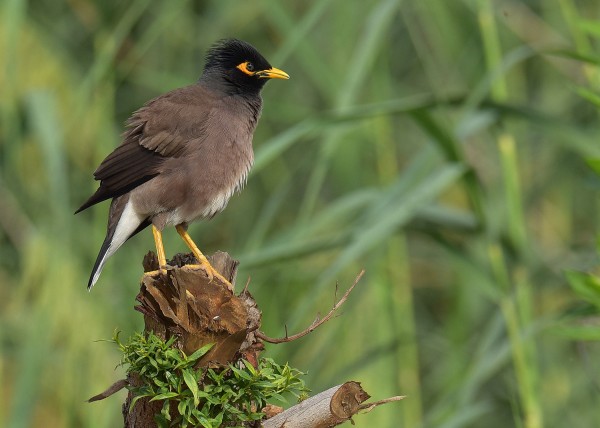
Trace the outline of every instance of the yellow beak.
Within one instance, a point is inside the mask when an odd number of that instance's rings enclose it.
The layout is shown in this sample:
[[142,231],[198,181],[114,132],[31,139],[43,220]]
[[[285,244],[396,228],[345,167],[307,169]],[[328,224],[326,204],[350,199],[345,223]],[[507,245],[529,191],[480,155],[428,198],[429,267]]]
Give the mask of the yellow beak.
[[259,77],[260,78],[267,78],[272,79],[270,78],[283,79],[288,79],[290,78],[288,74],[282,70],[273,67],[273,68],[256,72],[255,75]]

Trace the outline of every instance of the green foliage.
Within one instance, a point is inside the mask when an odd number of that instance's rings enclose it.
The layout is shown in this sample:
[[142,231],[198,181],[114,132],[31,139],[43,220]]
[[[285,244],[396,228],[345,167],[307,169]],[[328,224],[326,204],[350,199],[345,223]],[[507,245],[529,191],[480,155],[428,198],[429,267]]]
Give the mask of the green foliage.
[[600,277],[590,273],[574,271],[569,271],[566,273],[569,284],[573,290],[582,300],[568,310],[561,321],[556,327],[556,331],[560,334],[574,340],[583,341],[600,341],[600,325],[597,320],[600,319]]
[[300,399],[306,395],[308,390],[300,378],[303,373],[286,365],[279,365],[269,358],[260,359],[257,369],[244,359],[236,365],[231,364],[222,368],[195,368],[196,362],[211,349],[212,344],[206,345],[188,356],[172,346],[176,338],[165,341],[152,333],[145,335],[136,332],[126,343],[120,342],[117,332],[113,339],[123,354],[121,364],[127,366],[127,373],[138,375],[143,385],[131,388],[135,398],[131,401],[130,411],[141,398],[148,398],[152,401],[164,400],[161,412],[155,417],[159,427],[174,427],[201,426],[207,428],[234,426],[263,419],[264,415],[261,411],[270,399],[286,402],[284,394],[289,393]]

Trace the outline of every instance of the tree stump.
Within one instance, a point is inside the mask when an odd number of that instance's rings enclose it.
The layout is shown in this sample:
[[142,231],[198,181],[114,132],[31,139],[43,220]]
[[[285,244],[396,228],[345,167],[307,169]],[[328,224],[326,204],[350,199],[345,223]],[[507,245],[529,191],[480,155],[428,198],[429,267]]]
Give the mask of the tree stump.
[[[207,274],[197,263],[192,254],[178,254],[170,261],[165,274],[144,275],[136,300],[139,304],[134,308],[144,315],[145,332],[151,332],[165,340],[175,337],[174,345],[188,355],[207,344],[214,344],[210,351],[198,361],[197,368],[210,364],[225,365],[243,358],[255,365],[258,360],[258,355],[264,347],[261,341],[254,336],[260,326],[261,314],[253,298],[246,288],[236,297],[234,290],[238,262],[223,252],[218,252],[208,258],[212,266],[220,272],[231,284],[225,283],[215,276],[211,281]],[[130,390],[122,410],[126,428],[143,428],[156,426],[154,415],[160,412],[162,401],[150,402],[148,398],[139,399],[130,413],[129,408],[134,397]],[[158,261],[155,253],[149,252],[145,257],[143,263],[145,272],[158,272]],[[136,375],[130,375],[127,380],[130,386],[139,386],[140,382]]]
[[[175,339],[172,346],[190,355],[207,344],[214,344],[210,350],[195,363],[195,367],[222,366],[245,359],[257,368],[260,353],[264,348],[263,342],[276,343],[289,342],[308,334],[333,317],[334,313],[345,301],[362,276],[364,271],[359,274],[354,283],[335,304],[326,317],[318,318],[302,332],[279,339],[270,338],[260,331],[261,323],[261,312],[246,286],[237,296],[234,291],[238,262],[232,259],[227,253],[219,252],[208,258],[210,262],[230,284],[216,277],[211,280],[192,254],[177,254],[168,264],[166,271],[158,272],[158,259],[152,251],[145,256],[143,263],[145,274],[142,279],[135,309],[144,315],[145,333],[152,332],[164,340]],[[321,428],[337,426],[349,420],[359,411],[369,411],[381,404],[400,400],[405,397],[399,396],[368,404],[363,404],[369,397],[358,382],[348,381],[309,398],[286,410],[270,405],[262,411],[267,415],[261,426],[268,428]],[[140,398],[131,409],[131,404],[135,398],[130,388],[142,385],[137,373],[130,373],[127,378],[117,382],[102,393],[92,397],[89,402],[101,400],[128,386],[130,390],[122,409],[125,428],[145,428],[156,427],[155,417],[163,408],[163,400],[152,401],[147,397]],[[171,405],[170,411],[174,419],[176,410]],[[257,427],[259,422],[254,422],[247,427]]]

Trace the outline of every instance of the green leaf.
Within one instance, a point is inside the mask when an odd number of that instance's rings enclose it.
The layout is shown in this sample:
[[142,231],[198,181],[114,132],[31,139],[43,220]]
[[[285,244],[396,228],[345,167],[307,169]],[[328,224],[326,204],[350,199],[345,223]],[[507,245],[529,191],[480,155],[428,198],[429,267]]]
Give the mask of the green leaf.
[[600,158],[589,158],[585,159],[586,164],[597,174],[600,175]]
[[214,428],[214,427],[211,421],[210,421],[205,418],[201,418],[199,421],[199,423],[203,426],[201,427],[208,428]]
[[571,287],[577,294],[577,295],[600,309],[600,278],[587,273],[575,271],[567,271],[566,274],[567,279]]
[[273,388],[274,384],[272,381],[267,380],[265,381],[258,381],[253,383],[253,386],[257,388],[267,389],[272,388]]
[[214,345],[214,343],[210,343],[210,344],[205,345],[187,357],[188,361],[193,362],[197,361],[199,359],[207,353]]
[[167,428],[169,427],[169,423],[162,413],[160,413],[155,415],[155,421],[157,424],[159,428]]
[[166,400],[163,404],[161,411],[161,415],[163,416],[165,420],[169,421],[171,420],[170,407],[170,403],[167,401]]
[[183,378],[185,383],[191,391],[194,398],[194,406],[198,406],[199,402],[199,390],[197,381],[195,377],[191,372],[191,371],[187,369],[183,369],[182,372]]
[[578,341],[600,341],[600,325],[564,325],[566,326],[561,326],[554,329],[556,333],[569,338],[570,339]]
[[157,395],[153,397],[150,401],[167,400],[171,398],[175,397],[179,395],[177,392],[165,392],[167,393],[162,393]]
[[215,426],[221,426],[223,421],[223,412],[220,412],[213,420]]
[[275,399],[279,401],[280,402],[284,403],[288,403],[288,400],[280,394],[276,393],[271,395],[270,396],[270,397]]
[[129,413],[133,409],[138,400],[142,398],[147,397],[150,395],[148,394],[143,394],[139,395],[135,395],[129,407]]
[[593,20],[579,19],[577,23],[578,27],[582,30],[593,36],[595,36],[600,37],[600,22],[596,20]]
[[246,380],[252,380],[252,377],[245,371],[232,366],[230,366],[233,371],[237,376],[242,378]]
[[255,368],[249,361],[243,360],[244,365],[245,365],[248,370],[252,375],[252,376],[256,377],[258,373],[257,372]]
[[593,104],[597,107],[600,107],[600,94],[597,92],[591,89],[584,86],[575,86],[575,92],[581,96],[583,98]]
[[549,55],[555,55],[557,56],[575,60],[581,62],[593,65],[600,65],[600,57],[592,55],[585,54],[578,52],[570,50],[556,50],[544,52]]
[[177,407],[178,411],[180,415],[186,415],[189,402],[187,400],[184,400],[180,401]]

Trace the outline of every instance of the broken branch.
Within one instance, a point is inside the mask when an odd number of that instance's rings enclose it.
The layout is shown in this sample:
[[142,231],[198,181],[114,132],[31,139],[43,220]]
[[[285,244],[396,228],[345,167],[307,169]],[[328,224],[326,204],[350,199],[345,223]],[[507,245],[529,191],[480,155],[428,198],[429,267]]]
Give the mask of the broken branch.
[[376,407],[387,403],[399,401],[407,397],[405,396],[393,396],[395,397],[391,397],[374,402],[365,404],[361,404],[358,408],[358,411],[363,411],[364,409],[364,413],[368,413]]
[[[317,317],[310,326],[301,332],[288,337],[286,325],[286,335],[282,338],[272,338],[259,331],[256,332],[256,337],[266,342],[276,344],[290,342],[305,336],[310,333],[323,324],[331,319],[336,311],[338,309],[343,305],[366,271],[363,269],[357,276],[353,283],[324,318]],[[337,284],[336,289],[337,291]]]
[[90,398],[86,401],[91,402],[102,400],[110,396],[124,388],[129,385],[128,379],[121,379],[114,383],[103,392]]

